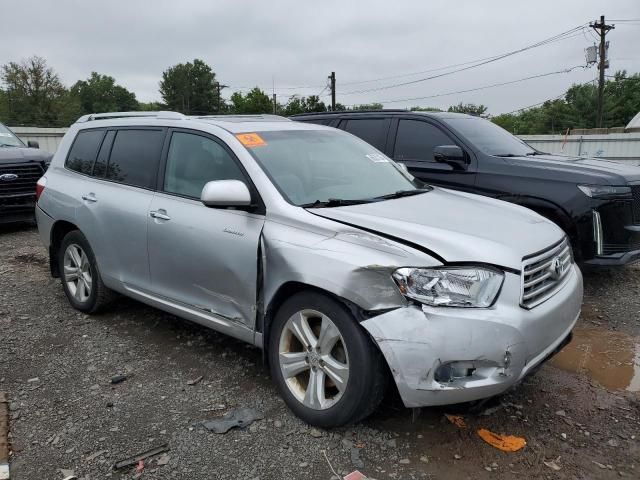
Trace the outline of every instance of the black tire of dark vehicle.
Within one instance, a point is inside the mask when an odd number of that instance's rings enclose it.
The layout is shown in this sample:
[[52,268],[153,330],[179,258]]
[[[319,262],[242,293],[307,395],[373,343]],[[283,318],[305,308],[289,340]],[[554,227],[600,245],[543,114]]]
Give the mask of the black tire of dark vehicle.
[[[65,293],[69,301],[74,308],[85,313],[96,313],[103,309],[113,300],[115,293],[104,285],[95,258],[94,254],[85,236],[77,229],[66,234],[62,241],[57,254],[61,282]],[[76,245],[80,247],[88,259],[88,267],[92,281],[90,292],[86,300],[80,301],[74,297],[65,278],[65,266],[64,261],[65,253],[70,245]]]
[[[325,428],[335,427],[358,422],[373,413],[383,399],[388,379],[387,369],[382,354],[348,309],[343,304],[328,296],[316,292],[306,291],[297,294],[285,301],[276,314],[272,324],[269,339],[268,352],[271,374],[281,395],[291,410],[300,418],[312,425]],[[280,366],[279,353],[281,335],[289,319],[296,313],[305,310],[314,310],[328,316],[339,331],[348,353],[348,362],[349,374],[346,386],[340,398],[329,408],[322,410],[316,410],[306,406],[294,396],[287,385]]]

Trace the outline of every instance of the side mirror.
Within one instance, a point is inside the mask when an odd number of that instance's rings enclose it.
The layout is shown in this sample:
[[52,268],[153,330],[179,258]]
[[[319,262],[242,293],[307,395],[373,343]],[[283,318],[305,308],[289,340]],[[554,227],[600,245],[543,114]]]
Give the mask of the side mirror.
[[39,142],[32,140],[28,140],[27,145],[30,149],[31,148],[39,149]]
[[434,147],[433,151],[433,155],[436,162],[444,163],[448,164],[457,169],[464,169],[467,165],[467,160],[463,151],[458,145],[443,145]]
[[230,207],[251,206],[251,195],[245,183],[238,180],[220,180],[218,181],[211,181],[205,184],[201,194],[201,200],[203,204],[209,207]]

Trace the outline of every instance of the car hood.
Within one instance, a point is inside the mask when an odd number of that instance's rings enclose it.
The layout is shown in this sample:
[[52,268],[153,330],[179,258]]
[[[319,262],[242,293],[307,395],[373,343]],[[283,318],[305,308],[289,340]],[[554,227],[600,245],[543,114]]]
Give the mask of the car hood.
[[439,188],[435,188],[429,192],[413,196],[365,204],[341,207],[309,209],[310,213],[394,238],[397,242],[416,245],[432,252],[446,263],[455,262],[480,262],[520,270],[523,257],[540,251],[560,241],[565,236],[560,228],[531,210],[505,202],[481,196]]
[[604,159],[552,154],[540,154],[542,155],[503,158],[509,164],[532,168],[537,168],[566,173],[579,182],[591,182],[597,184],[623,185],[629,182],[640,182],[640,167],[617,161]]
[[47,163],[51,160],[52,156],[51,154],[45,151],[33,148],[19,147],[0,147],[0,164],[12,164],[16,163],[39,162]]

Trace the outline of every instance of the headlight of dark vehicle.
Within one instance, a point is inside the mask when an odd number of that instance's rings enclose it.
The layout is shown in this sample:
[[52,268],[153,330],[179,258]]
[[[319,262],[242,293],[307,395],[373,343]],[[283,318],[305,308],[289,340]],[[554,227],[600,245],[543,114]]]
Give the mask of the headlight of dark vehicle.
[[470,267],[418,268],[405,267],[398,269],[393,273],[393,277],[402,294],[411,299],[426,305],[440,307],[486,308],[493,304],[501,288],[505,275],[500,271],[483,267]]
[[578,185],[578,188],[586,195],[592,198],[599,199],[609,199],[622,197],[627,198],[631,196],[631,188],[627,186],[592,185]]

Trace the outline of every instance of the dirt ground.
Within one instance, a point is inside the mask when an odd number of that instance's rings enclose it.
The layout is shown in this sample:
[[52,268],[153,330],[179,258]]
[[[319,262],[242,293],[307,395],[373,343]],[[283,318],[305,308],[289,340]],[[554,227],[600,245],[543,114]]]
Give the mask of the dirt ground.
[[[547,479],[640,478],[640,268],[585,272],[586,304],[573,342],[558,357],[512,391],[474,411],[459,407],[423,409],[416,413],[402,408],[392,395],[372,417],[355,426],[328,431],[312,429],[290,413],[273,388],[259,350],[123,297],[105,314],[89,317],[70,308],[58,280],[49,277],[47,256],[32,226],[0,228],[0,388],[9,398],[12,480],[61,480],[72,471],[78,479],[316,479],[331,479],[333,468],[340,476],[357,469],[375,479],[496,479],[519,478]],[[220,435],[204,429],[201,423],[239,407],[252,407],[265,416],[247,428]],[[475,432],[480,428],[526,438],[527,447],[515,453],[505,453],[483,442]],[[134,467],[113,471],[114,462],[165,443],[170,451],[147,460],[141,473]],[[445,413],[463,414],[468,428],[459,428],[446,420]],[[127,374],[125,381],[111,385],[113,375]]]

